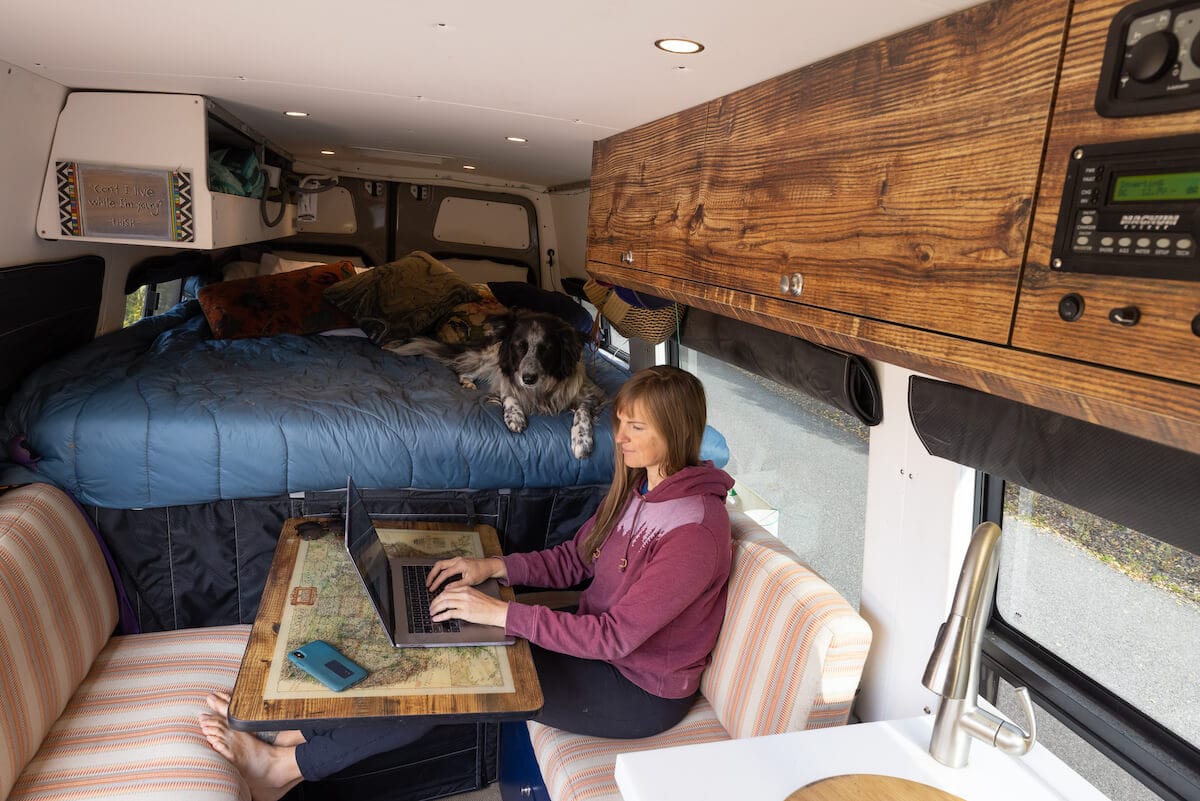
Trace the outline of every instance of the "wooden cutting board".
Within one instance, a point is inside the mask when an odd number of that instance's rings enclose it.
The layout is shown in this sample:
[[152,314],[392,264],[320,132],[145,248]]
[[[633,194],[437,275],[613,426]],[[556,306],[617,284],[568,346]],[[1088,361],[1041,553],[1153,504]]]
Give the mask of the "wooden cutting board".
[[922,783],[889,776],[866,774],[846,774],[819,780],[798,789],[789,795],[785,801],[964,801],[960,797]]

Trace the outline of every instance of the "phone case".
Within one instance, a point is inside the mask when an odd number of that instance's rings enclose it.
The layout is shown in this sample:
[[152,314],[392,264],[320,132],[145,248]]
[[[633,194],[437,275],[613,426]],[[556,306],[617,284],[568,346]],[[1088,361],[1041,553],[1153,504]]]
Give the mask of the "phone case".
[[336,692],[340,692],[363,680],[367,675],[367,671],[355,663],[330,644],[322,640],[315,640],[288,653],[289,660],[295,665],[315,678],[327,687]]

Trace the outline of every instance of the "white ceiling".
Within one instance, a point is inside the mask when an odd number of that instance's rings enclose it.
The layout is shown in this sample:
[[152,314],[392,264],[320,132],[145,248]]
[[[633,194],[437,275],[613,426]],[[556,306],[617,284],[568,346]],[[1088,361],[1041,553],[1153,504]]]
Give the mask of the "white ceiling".
[[[409,162],[395,151],[447,157],[440,165],[422,159],[422,166],[461,172],[463,163],[477,165],[479,175],[541,186],[555,186],[587,179],[593,141],[975,4],[977,0],[609,0],[585,5],[577,0],[357,0],[203,0],[0,0],[0,59],[70,88],[192,93],[211,97],[296,158],[319,163],[321,147],[358,161]],[[665,37],[686,37],[706,44],[703,54],[676,57],[653,48],[653,41]],[[309,118],[286,119],[284,110],[307,110]],[[507,142],[509,134],[528,138],[524,145]]]

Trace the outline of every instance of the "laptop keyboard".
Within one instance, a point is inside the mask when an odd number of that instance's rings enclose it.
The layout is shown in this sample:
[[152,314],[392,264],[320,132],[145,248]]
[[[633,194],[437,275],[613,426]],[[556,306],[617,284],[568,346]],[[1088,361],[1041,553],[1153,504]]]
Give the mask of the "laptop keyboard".
[[461,621],[456,619],[439,622],[433,622],[430,618],[429,609],[431,599],[437,595],[441,589],[431,594],[425,584],[432,566],[416,565],[401,565],[406,596],[407,626],[411,633],[457,633],[461,631]]

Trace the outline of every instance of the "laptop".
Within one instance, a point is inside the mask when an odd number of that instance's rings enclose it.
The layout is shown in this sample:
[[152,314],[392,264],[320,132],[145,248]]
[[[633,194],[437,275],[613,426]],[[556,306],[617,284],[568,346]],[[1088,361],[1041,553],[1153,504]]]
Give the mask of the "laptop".
[[[425,585],[425,579],[436,558],[405,557],[389,557],[352,478],[348,477],[345,513],[345,547],[393,647],[415,647],[501,645],[513,644],[515,638],[506,634],[503,628],[457,620],[434,622],[429,619],[430,595]],[[494,578],[476,586],[479,591],[500,599],[500,586]]]

